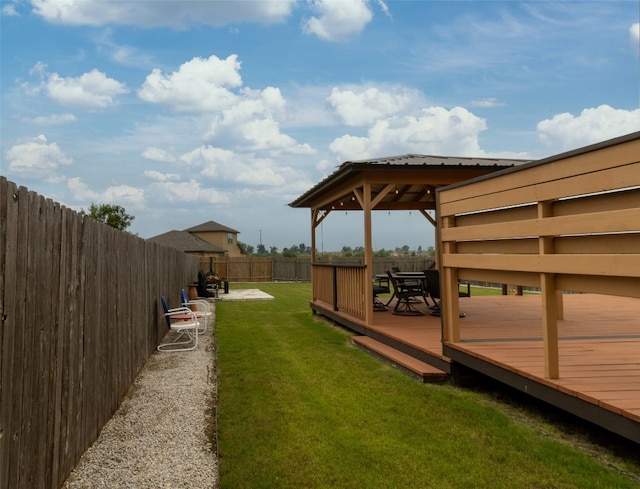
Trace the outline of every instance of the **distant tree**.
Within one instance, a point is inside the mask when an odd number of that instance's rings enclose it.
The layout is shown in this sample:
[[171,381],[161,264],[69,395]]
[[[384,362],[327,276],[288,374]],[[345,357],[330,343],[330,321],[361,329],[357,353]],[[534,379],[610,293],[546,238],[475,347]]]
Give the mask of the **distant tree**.
[[135,218],[127,213],[124,207],[118,205],[102,204],[96,204],[92,203],[89,208],[89,212],[85,212],[82,208],[79,214],[84,215],[122,231],[127,229]]
[[267,253],[266,246],[265,248],[264,244],[260,243],[257,247],[256,249],[256,253],[259,255],[266,255]]
[[422,247],[420,244],[417,249],[418,254],[419,253],[422,253]]
[[275,246],[271,246],[270,249],[269,254],[272,255],[277,255],[278,253],[278,248]]
[[238,243],[238,244],[241,248],[244,254],[253,254],[255,250],[254,246],[245,243],[239,242]]
[[300,253],[304,254],[306,253],[310,253],[310,249],[309,251],[304,243],[300,243],[299,246]]
[[342,249],[342,253],[346,254],[350,254],[352,252],[352,248],[349,246],[343,246]]
[[384,249],[380,249],[380,250],[374,252],[374,256],[376,257],[383,258],[390,256],[390,251],[388,251]]
[[[296,255],[298,254],[300,250],[298,246],[296,245],[292,245],[288,250],[290,254]],[[284,253],[284,250],[283,251]]]
[[284,248],[282,252],[282,256],[284,257],[291,258],[295,258],[299,255],[291,248]]

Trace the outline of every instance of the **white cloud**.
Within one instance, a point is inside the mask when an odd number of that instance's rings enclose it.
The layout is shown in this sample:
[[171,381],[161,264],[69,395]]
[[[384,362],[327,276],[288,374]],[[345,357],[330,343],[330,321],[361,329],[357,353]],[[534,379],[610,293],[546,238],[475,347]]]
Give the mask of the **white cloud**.
[[67,188],[71,193],[72,197],[75,201],[100,202],[100,194],[96,192],[91,190],[79,177],[74,177],[67,180]]
[[40,179],[50,181],[56,181],[60,179],[58,171],[61,166],[73,165],[73,160],[65,155],[61,148],[55,143],[48,143],[47,139],[44,135],[40,135],[30,141],[12,146],[6,151],[6,157],[9,172],[23,178]]
[[635,51],[635,52],[640,53],[640,23],[635,23],[629,28],[630,40],[631,45]]
[[204,177],[222,183],[245,184],[258,187],[283,187],[302,178],[301,174],[286,166],[274,163],[271,159],[258,157],[250,153],[239,153],[207,145],[195,149],[180,158],[191,172],[195,172]]
[[155,199],[163,202],[176,203],[193,203],[216,204],[227,204],[233,202],[229,194],[225,192],[221,192],[214,188],[209,188],[203,187],[201,183],[195,179],[191,179],[183,182],[165,181],[167,182],[156,182],[149,187],[148,192],[156,197]]
[[486,108],[491,108],[505,105],[501,102],[495,97],[490,97],[488,98],[471,101],[471,105],[475,107]]
[[67,124],[76,122],[77,118],[73,114],[67,113],[62,114],[52,114],[48,116],[40,116],[29,119],[27,118],[21,118],[22,122],[27,122],[35,125],[42,126],[51,126]]
[[180,178],[178,174],[170,173],[163,173],[153,170],[148,170],[144,172],[145,176],[151,180],[159,182],[176,181]]
[[144,191],[143,189],[124,184],[120,184],[122,185],[110,186],[102,193],[101,202],[112,203],[118,203],[118,205],[131,206],[134,208],[144,208]]
[[316,169],[321,172],[323,178],[334,172],[336,169],[336,164],[326,159],[321,159],[316,165]]
[[167,26],[177,28],[185,28],[191,25],[203,24],[217,26],[242,22],[271,23],[284,21],[291,13],[296,0],[267,0],[247,2],[241,1],[199,1],[167,0],[159,2],[132,0],[107,1],[101,0],[31,0],[35,13],[51,23],[95,26],[113,23],[150,27]]
[[380,8],[387,17],[392,18],[392,16],[386,3],[382,0],[377,0],[377,3]]
[[275,154],[282,152],[297,154],[313,154],[312,148],[306,144],[298,144],[294,138],[281,132],[280,124],[276,117],[285,117],[286,102],[277,88],[269,87],[261,91],[245,89],[240,93],[242,98],[237,100],[236,104],[222,111],[221,115],[214,117],[204,138],[222,142],[244,152],[263,151],[269,151]]
[[207,145],[199,147],[180,157],[180,160],[186,164],[188,168],[195,169],[208,178],[218,178],[218,168],[223,165],[233,165],[235,157],[233,151],[214,147]]
[[334,108],[343,122],[351,126],[359,126],[370,125],[375,121],[388,116],[396,114],[412,106],[419,97],[418,93],[404,88],[397,88],[387,91],[383,91],[375,87],[365,88],[349,89],[333,88],[331,94],[327,99]]
[[[107,76],[95,69],[78,77],[62,77],[56,73],[48,74],[46,81],[39,87],[44,89],[49,97],[60,105],[94,109],[105,108],[115,104],[117,96],[129,92],[125,85]],[[42,74],[47,67],[40,63],[33,68],[32,72]]]
[[324,40],[331,41],[340,41],[346,39],[352,34],[361,32],[364,28],[371,20],[373,16],[366,0],[352,0],[348,1],[326,0],[313,0],[309,2],[311,9],[319,15],[311,18],[303,23],[303,29],[305,33],[313,34]]
[[329,148],[343,160],[360,159],[408,153],[427,154],[449,154],[461,156],[479,156],[483,154],[478,141],[478,135],[486,129],[486,122],[463,107],[455,107],[449,110],[441,107],[423,108],[418,116],[395,117],[378,121],[369,129],[366,137],[347,135],[334,139]]
[[242,85],[242,80],[239,74],[240,63],[237,59],[237,55],[230,55],[224,61],[213,55],[206,59],[196,57],[180,66],[178,71],[165,75],[159,69],[155,69],[147,77],[144,83],[138,92],[138,96],[147,102],[168,104],[178,111],[193,112],[204,112],[224,109],[233,106],[239,97],[228,89]]
[[538,138],[552,151],[557,152],[580,147],[609,139],[640,130],[640,109],[631,110],[615,109],[607,105],[602,105],[595,108],[584,109],[580,115],[576,116],[569,113],[558,114],[537,124]]
[[120,185],[110,186],[101,193],[94,191],[78,177],[74,177],[67,180],[67,188],[75,201],[101,203],[108,203],[121,205],[136,209],[140,209],[144,208],[144,190],[128,185]]
[[142,156],[146,159],[154,161],[164,162],[171,163],[176,161],[175,157],[166,151],[156,147],[149,147],[143,151]]
[[0,14],[3,16],[13,17],[14,16],[19,16],[19,15],[15,7],[15,4],[10,3],[3,5],[0,11]]

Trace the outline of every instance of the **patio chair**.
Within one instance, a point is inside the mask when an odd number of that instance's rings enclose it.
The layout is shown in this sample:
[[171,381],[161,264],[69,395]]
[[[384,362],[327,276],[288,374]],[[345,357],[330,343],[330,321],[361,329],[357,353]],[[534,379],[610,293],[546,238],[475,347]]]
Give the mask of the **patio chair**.
[[184,289],[181,289],[181,302],[182,306],[187,307],[194,312],[199,322],[203,323],[202,327],[198,330],[198,334],[202,334],[206,332],[209,320],[213,317],[213,311],[211,310],[210,303],[205,300],[197,299],[190,299]]
[[391,293],[389,280],[388,276],[377,276],[374,280],[373,287],[373,307],[374,311],[386,311],[388,303],[384,304],[378,297],[379,294]]
[[406,280],[396,278],[391,271],[387,271],[387,274],[394,289],[394,294],[397,299],[395,306],[392,312],[393,314],[411,316],[423,315],[425,314],[417,309],[414,304],[415,298],[423,297],[422,298],[428,306],[425,292],[420,281],[404,281]]
[[186,307],[182,307],[170,309],[164,296],[161,296],[161,301],[167,326],[170,330],[178,333],[178,336],[172,341],[158,345],[157,350],[161,352],[167,352],[190,351],[196,349],[198,345],[198,330],[200,326],[194,311]]
[[[424,270],[425,280],[425,292],[434,301],[434,306],[429,307],[432,309],[431,315],[437,316],[441,316],[441,309],[440,304],[441,300],[440,281],[440,274],[438,269],[430,269],[428,270]],[[459,291],[459,297],[469,297],[471,293]],[[462,317],[466,316],[464,312],[460,311],[459,316]],[[467,288],[470,289],[470,287],[467,283]]]

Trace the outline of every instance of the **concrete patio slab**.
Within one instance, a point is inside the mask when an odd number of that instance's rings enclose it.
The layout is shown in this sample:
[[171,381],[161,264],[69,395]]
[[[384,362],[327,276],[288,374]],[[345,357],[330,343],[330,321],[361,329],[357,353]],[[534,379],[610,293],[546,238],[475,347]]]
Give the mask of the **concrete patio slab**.
[[223,293],[219,293],[218,300],[223,301],[246,301],[269,300],[274,300],[274,297],[258,289],[230,289],[228,294]]

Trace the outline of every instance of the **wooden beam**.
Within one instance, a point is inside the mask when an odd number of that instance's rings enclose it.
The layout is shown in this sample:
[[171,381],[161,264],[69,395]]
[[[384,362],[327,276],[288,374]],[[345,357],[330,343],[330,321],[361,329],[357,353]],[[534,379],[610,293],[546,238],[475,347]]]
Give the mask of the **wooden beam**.
[[365,183],[363,187],[363,191],[364,231],[364,248],[365,254],[364,258],[365,270],[365,287],[364,285],[366,306],[365,307],[365,324],[369,325],[373,324],[373,261],[372,238],[372,220],[371,211],[373,207],[371,196],[371,184]]
[[[316,226],[315,224],[318,212],[318,210],[312,208],[311,211],[311,262],[312,266],[316,261]],[[313,266],[311,268],[311,281],[313,284]]]
[[[456,342],[460,342],[459,306],[458,301],[458,280],[457,269],[444,266],[444,262],[440,261],[439,265],[441,272],[441,296],[442,332],[444,341]],[[440,242],[442,247],[442,254],[448,256],[455,255],[456,251],[455,246],[455,242],[442,242],[436,239],[436,243]],[[442,230],[455,226],[455,217],[448,217],[440,220]],[[455,294],[453,291],[454,286],[453,282],[455,279]]]
[[[558,333],[558,321],[559,317],[557,303],[558,298],[554,273],[541,273],[540,278],[542,297],[542,314],[543,340],[545,375],[548,378],[555,379],[559,378],[559,356]],[[547,255],[553,255],[554,251],[554,247],[553,238],[548,236],[539,236],[539,253],[541,257]],[[538,218],[543,219],[551,217],[553,213],[552,201],[538,202]]]
[[426,210],[422,209],[419,210],[419,211],[435,228],[437,225],[437,223],[435,219],[428,214]]
[[[312,226],[314,230],[328,215],[331,211],[329,210],[320,211],[319,209],[313,209]],[[322,212],[322,214],[319,213]]]
[[363,210],[365,206],[363,194],[361,189],[359,188],[354,188],[353,191],[354,195]]
[[552,379],[559,379],[559,374],[558,331],[556,301],[556,292],[555,275],[545,273],[541,275],[543,338],[545,377]]
[[[390,184],[388,185],[387,185],[376,195],[375,199],[371,200],[371,209],[375,208],[382,200],[394,187],[394,186]],[[371,185],[368,185],[369,190],[371,189]]]

